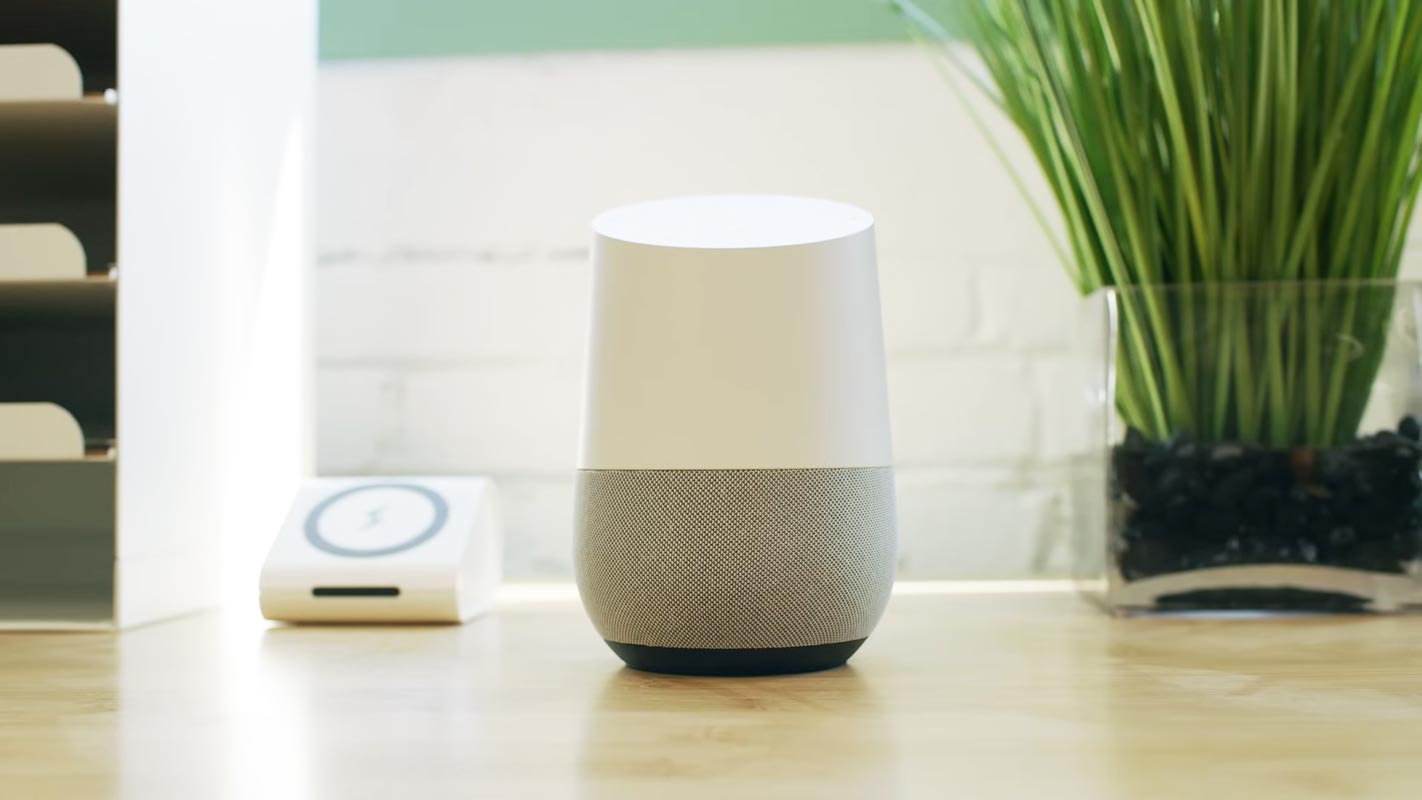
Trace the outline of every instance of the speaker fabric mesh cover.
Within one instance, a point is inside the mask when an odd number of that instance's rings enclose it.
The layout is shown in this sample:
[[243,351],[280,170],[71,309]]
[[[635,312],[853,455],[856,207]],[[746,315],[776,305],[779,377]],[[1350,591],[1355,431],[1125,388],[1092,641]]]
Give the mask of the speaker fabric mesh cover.
[[576,571],[583,602],[597,630],[606,641],[655,647],[707,649],[799,647],[860,640],[868,636],[888,603],[898,551],[892,467],[868,468],[697,470],[582,470],[578,475]]

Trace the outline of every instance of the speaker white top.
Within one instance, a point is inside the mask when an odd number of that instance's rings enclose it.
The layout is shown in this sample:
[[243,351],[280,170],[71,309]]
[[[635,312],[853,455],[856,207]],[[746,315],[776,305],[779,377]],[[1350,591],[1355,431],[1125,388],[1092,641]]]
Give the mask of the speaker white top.
[[782,247],[828,242],[852,236],[873,227],[874,220],[871,214],[855,206],[825,200],[771,195],[725,195],[678,198],[631,205],[604,213],[594,220],[593,227],[597,235],[625,243],[674,248],[735,249]]
[[731,469],[888,467],[892,461],[872,215],[852,206],[820,200],[774,196],[734,195],[675,199],[634,205],[608,212],[594,222],[594,294],[581,469]]

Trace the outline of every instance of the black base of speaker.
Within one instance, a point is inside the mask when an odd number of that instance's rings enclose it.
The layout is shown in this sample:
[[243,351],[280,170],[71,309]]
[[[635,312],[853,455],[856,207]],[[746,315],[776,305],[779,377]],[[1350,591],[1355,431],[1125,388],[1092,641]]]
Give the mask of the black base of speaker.
[[643,671],[672,674],[710,676],[757,676],[820,671],[842,666],[859,648],[866,639],[810,646],[777,648],[717,649],[671,648],[607,642],[610,647],[629,667]]

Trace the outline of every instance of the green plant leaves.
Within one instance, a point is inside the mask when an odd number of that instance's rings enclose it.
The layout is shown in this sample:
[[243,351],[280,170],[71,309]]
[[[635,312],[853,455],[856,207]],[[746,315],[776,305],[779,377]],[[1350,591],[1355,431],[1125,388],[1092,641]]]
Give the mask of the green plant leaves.
[[[896,4],[948,61],[961,66],[964,46],[978,54],[989,80],[973,80],[1019,128],[1051,186],[1070,240],[1067,266],[1083,293],[1106,287],[1188,286],[1276,281],[1365,281],[1396,278],[1422,183],[1422,0],[897,0]],[[1117,404],[1128,423],[1157,438],[1176,433],[1286,445],[1331,443],[1354,436],[1385,343],[1374,316],[1388,313],[1372,289],[1350,295],[1341,290],[1292,299],[1275,307],[1197,292],[1172,303],[1153,292],[1137,292],[1123,303]],[[1368,357],[1343,357],[1337,340],[1359,341]],[[966,44],[955,42],[935,20],[950,18]]]

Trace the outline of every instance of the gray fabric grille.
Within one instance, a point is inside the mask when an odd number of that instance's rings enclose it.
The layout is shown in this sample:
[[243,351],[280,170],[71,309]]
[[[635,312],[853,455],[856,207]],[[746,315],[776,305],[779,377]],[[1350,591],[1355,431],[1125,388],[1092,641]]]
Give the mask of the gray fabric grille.
[[581,471],[578,477],[576,570],[584,605],[603,639],[620,643],[683,648],[759,648],[805,646],[855,640],[867,637],[885,608],[893,580],[897,540],[892,468],[851,469]]

